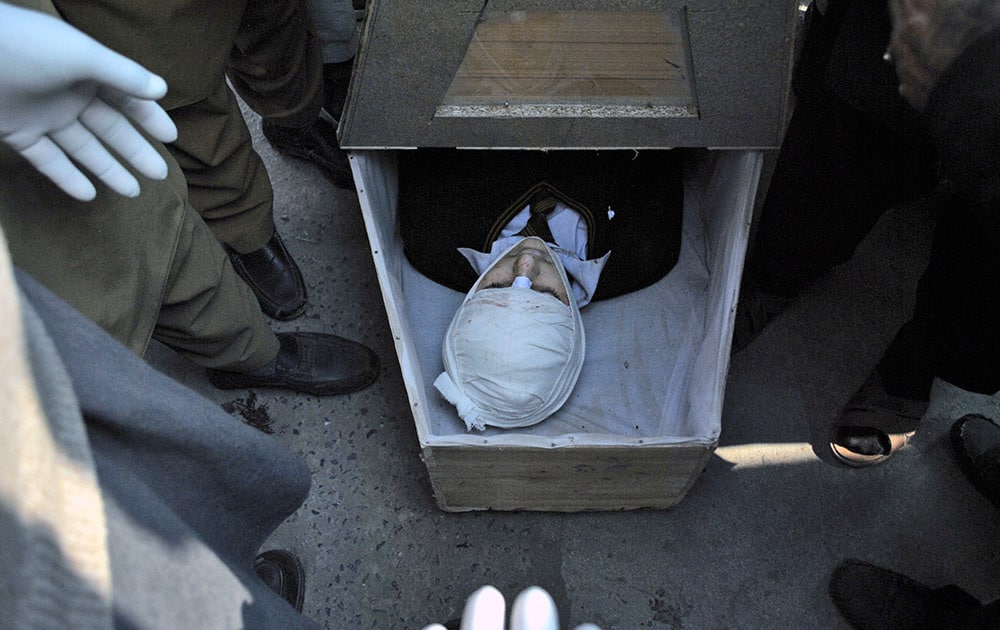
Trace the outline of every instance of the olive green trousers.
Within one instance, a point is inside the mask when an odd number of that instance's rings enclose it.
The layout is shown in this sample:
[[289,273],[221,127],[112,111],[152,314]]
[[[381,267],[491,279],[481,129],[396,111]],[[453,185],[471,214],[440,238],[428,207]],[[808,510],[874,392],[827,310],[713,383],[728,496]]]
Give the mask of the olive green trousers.
[[281,127],[304,127],[318,118],[323,102],[322,55],[305,8],[300,0],[103,0],[52,0],[65,20],[105,44],[166,78],[169,90],[163,104],[178,126],[178,139],[168,147],[187,178],[190,202],[220,241],[241,254],[263,247],[273,233],[273,192],[265,167],[255,150],[238,102],[227,84],[227,77],[248,107]]
[[235,272],[219,242],[187,200],[184,178],[165,149],[160,148],[171,167],[167,181],[151,181],[137,174],[143,192],[136,198],[124,198],[97,181],[97,199],[84,203],[68,197],[15,152],[0,146],[0,223],[6,233],[13,262],[136,353],[142,355],[153,337],[195,363],[207,367],[253,370],[273,358],[279,345],[250,289]]

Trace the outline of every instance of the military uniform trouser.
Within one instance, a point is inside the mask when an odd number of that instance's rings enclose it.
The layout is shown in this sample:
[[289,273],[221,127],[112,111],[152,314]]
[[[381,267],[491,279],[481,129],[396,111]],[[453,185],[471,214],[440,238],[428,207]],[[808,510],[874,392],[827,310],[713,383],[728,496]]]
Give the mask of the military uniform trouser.
[[172,171],[166,181],[153,181],[140,177],[142,192],[137,198],[124,198],[97,182],[98,194],[93,202],[79,202],[67,196],[13,151],[0,147],[0,220],[7,235],[13,262],[138,354],[142,355],[153,337],[200,366],[249,370],[262,365],[275,356],[279,345],[249,288],[236,274],[216,239],[187,201],[184,180],[164,150]]
[[239,253],[254,251],[265,244],[273,233],[273,191],[265,168],[253,145],[238,102],[225,82],[227,77],[246,104],[253,110],[278,125],[301,128],[318,119],[323,99],[321,50],[301,0],[225,0],[207,4],[184,0],[108,0],[97,4],[89,0],[53,0],[66,21],[119,52],[134,59],[165,78],[170,89],[162,102],[178,126],[178,139],[168,147],[188,180],[190,204],[199,212],[218,239]]
[[[169,111],[179,129],[178,141],[169,146],[188,180],[190,200],[220,240],[239,253],[254,251],[265,244],[273,233],[273,190],[263,163],[251,144],[251,137],[237,100],[221,78],[213,93],[201,101]],[[251,109],[278,125],[289,127],[304,127],[318,118],[323,103],[322,62],[319,44],[311,30],[304,6],[299,1],[271,2],[249,0],[226,69],[230,82]]]

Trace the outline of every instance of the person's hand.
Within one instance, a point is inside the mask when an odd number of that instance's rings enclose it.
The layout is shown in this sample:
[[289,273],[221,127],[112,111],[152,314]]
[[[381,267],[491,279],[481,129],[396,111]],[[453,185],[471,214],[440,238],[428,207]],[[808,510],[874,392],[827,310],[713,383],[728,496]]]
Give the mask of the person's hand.
[[155,99],[164,97],[167,87],[165,81],[124,56],[117,54],[66,23],[45,14],[0,3],[0,138],[68,194],[85,202],[97,196],[95,186],[81,170],[87,170],[119,194],[131,197],[139,195],[139,183],[122,161],[149,178],[162,179],[167,175],[167,163],[136,129],[133,122],[162,143],[176,140],[176,127]]
[[[516,596],[511,612],[509,630],[559,630],[559,625],[557,609],[550,595],[544,590],[538,587],[530,587]],[[483,586],[468,598],[462,616],[460,630],[503,630],[508,627],[506,623],[506,605],[503,595],[493,586]],[[575,630],[601,630],[598,626],[591,624],[578,625]],[[446,630],[444,625],[432,624],[422,630]]]
[[899,91],[902,97],[918,110],[924,109],[932,91],[949,65],[976,39],[1000,25],[1000,7],[995,0],[888,0],[893,26],[887,57],[894,62],[900,83]]

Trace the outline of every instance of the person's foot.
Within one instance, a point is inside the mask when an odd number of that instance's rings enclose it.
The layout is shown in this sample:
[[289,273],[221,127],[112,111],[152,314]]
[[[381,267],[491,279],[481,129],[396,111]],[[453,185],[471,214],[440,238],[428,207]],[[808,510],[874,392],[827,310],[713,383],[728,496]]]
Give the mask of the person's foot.
[[307,298],[305,285],[300,271],[276,230],[270,240],[262,247],[246,254],[240,254],[230,251],[230,259],[235,270],[251,288],[256,296],[263,312],[270,317],[280,320],[288,320],[296,318],[304,312]]
[[830,446],[834,456],[843,464],[854,467],[864,467],[882,463],[908,443],[928,406],[928,402],[912,400],[892,395],[887,392],[876,368],[838,414],[831,431]]
[[981,608],[981,603],[963,590],[953,585],[933,589],[906,576],[859,560],[848,559],[835,568],[830,578],[829,591],[832,599],[844,618],[855,628],[862,630],[920,630],[973,627],[964,623]]
[[297,557],[288,551],[275,549],[263,552],[256,557],[253,562],[253,568],[256,575],[271,589],[287,601],[299,612],[303,610],[305,583],[304,569]]
[[956,421],[951,430],[952,444],[957,461],[970,482],[996,505],[1000,508],[1000,426],[984,416],[976,414],[969,414]]
[[749,271],[745,271],[741,284],[735,319],[731,354],[735,354],[750,344],[777,315],[791,303],[793,299],[765,293],[751,275]]
[[292,128],[279,126],[263,118],[261,127],[263,134],[274,149],[294,157],[307,160],[319,166],[335,185],[344,188],[354,188],[353,178],[347,154],[340,148],[334,126],[327,120],[319,118],[306,127],[300,128]]
[[318,396],[343,394],[361,390],[377,380],[379,372],[379,359],[371,349],[359,343],[331,334],[300,332],[276,333],[281,346],[276,357],[266,365],[252,372],[240,372],[212,369],[207,370],[210,383],[221,389],[272,388],[289,390]]

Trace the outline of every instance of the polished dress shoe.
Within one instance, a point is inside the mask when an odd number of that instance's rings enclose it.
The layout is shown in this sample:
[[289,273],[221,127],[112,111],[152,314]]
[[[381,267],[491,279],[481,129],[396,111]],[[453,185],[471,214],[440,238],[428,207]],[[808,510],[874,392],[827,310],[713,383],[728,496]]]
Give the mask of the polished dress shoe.
[[305,582],[304,569],[296,556],[286,550],[269,550],[258,555],[253,562],[253,568],[256,575],[271,589],[291,604],[297,612],[302,612],[304,600]]
[[262,118],[261,127],[263,134],[274,149],[294,157],[307,160],[319,166],[335,185],[344,188],[354,188],[353,178],[347,154],[339,147],[335,127],[326,119],[318,118],[310,124],[301,128],[282,127]]
[[331,334],[301,332],[277,333],[280,346],[278,353],[271,362],[253,372],[240,372],[212,369],[207,370],[210,382],[220,389],[272,388],[289,390],[318,396],[348,393],[362,389],[375,381],[379,373],[379,360],[374,352],[362,344]]
[[851,626],[860,630],[933,630],[986,628],[977,621],[984,609],[979,601],[955,585],[932,588],[903,575],[859,560],[850,559],[843,562],[834,570],[829,583],[829,592],[838,609]]
[[908,444],[928,406],[928,402],[893,395],[888,392],[876,368],[841,410],[831,429],[830,446],[833,455],[839,462],[848,466],[860,468],[875,465],[885,461]]
[[307,298],[305,285],[300,271],[276,230],[272,237],[263,247],[246,254],[240,254],[230,251],[230,259],[235,270],[251,288],[258,299],[261,309],[266,315],[279,320],[288,320],[296,318],[304,312]]

